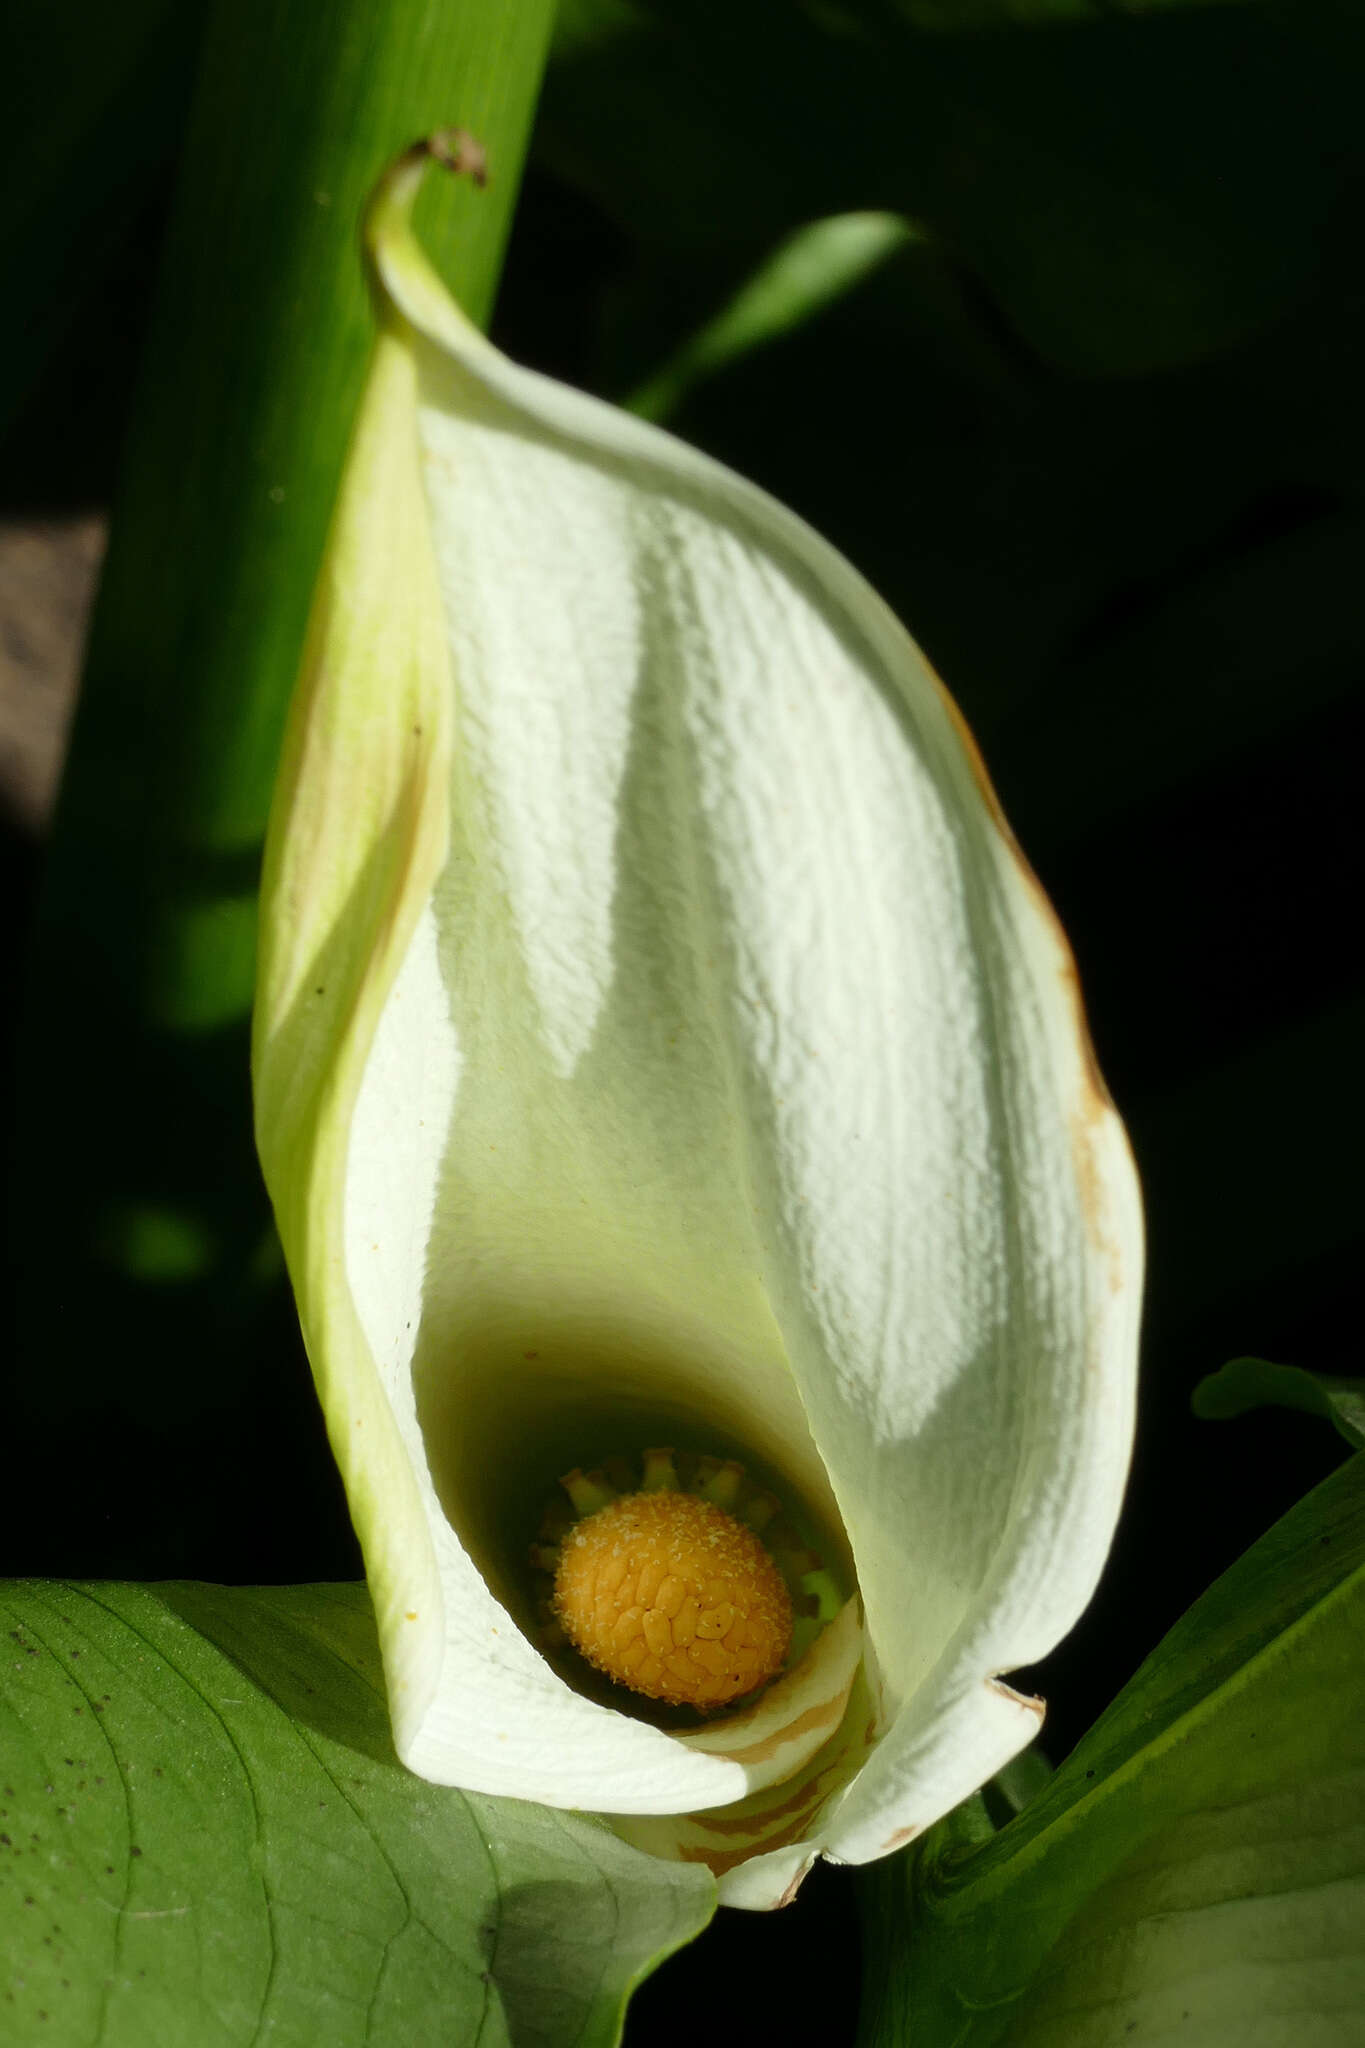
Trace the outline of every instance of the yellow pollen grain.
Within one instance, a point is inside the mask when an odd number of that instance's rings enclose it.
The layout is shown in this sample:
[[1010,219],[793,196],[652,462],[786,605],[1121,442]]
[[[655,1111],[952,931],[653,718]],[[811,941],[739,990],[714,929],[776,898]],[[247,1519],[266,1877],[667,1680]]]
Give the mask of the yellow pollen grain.
[[790,1644],[793,1618],[791,1598],[780,1571],[759,1538],[724,1509],[696,1495],[663,1489],[624,1495],[580,1521],[562,1540],[554,1587],[554,1610],[575,1648],[600,1671],[636,1692],[672,1704],[715,1709],[753,1690],[780,1672]]

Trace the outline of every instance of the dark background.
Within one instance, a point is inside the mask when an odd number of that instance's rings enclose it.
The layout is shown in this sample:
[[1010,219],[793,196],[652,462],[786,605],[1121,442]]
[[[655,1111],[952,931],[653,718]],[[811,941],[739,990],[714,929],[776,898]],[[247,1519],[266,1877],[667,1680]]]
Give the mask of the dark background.
[[[1137,1456],[1120,1534],[1096,1602],[1066,1644],[1021,1681],[1049,1699],[1045,1748],[1063,1755],[1186,1605],[1341,1454],[1326,1425],[1284,1412],[1215,1425],[1191,1418],[1192,1385],[1237,1353],[1358,1374],[1362,1107],[1356,1076],[1365,1012],[1360,946],[1365,517],[1363,32],[1352,6],[1078,9],[1053,26],[995,20],[992,6],[739,7],[662,0],[603,37],[588,6],[565,17],[511,247],[493,335],[512,355],[609,396],[622,396],[717,308],[794,226],[852,206],[902,210],[926,232],[839,301],[697,387],[670,425],[790,502],[850,555],[908,621],[977,731],[1009,816],[1072,936],[1101,1064],[1131,1131],[1147,1195],[1150,1264]],[[357,1575],[358,1561],[282,1288],[241,1312],[241,1378],[229,1385],[195,1376],[193,1300],[166,1282],[42,1416],[10,1395],[0,1573],[289,1580]],[[163,157],[108,217],[95,263],[49,328],[0,452],[0,520],[30,522],[108,505],[172,171],[175,120],[166,120]],[[848,2039],[842,1949],[857,1939],[853,1880],[822,1866],[789,1911],[761,1920],[728,1914],[644,1987],[631,2011],[630,2042]],[[5,954],[19,963],[43,860],[34,824],[12,803],[0,848]],[[164,1366],[138,1374],[179,1318],[184,1364],[168,1402]]]

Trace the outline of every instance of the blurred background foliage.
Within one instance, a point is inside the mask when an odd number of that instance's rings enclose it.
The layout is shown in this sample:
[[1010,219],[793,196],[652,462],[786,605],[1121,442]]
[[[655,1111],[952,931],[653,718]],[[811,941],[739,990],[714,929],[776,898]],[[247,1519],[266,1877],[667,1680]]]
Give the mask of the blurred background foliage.
[[[1346,1450],[1323,1422],[1286,1411],[1214,1425],[1189,1413],[1193,1383],[1236,1353],[1357,1375],[1365,1117],[1355,1075],[1365,1018],[1361,954],[1365,496],[1365,131],[1365,14],[1353,0],[1088,5],[1056,0],[564,0],[492,333],[518,359],[649,412],[789,501],[847,553],[909,623],[975,727],[1010,818],[1073,938],[1101,1062],[1130,1127],[1147,1191],[1151,1261],[1137,1462],[1119,1541],[1092,1612],[1039,1672],[1054,1755],[1069,1748],[1186,1605]],[[13,1475],[4,1510],[5,1571],[285,1580],[353,1575],[356,1558],[254,1182],[241,1182],[231,1233],[218,1230],[224,1171],[241,1176],[241,1016],[222,1021],[219,1098],[178,1103],[180,1149],[201,1159],[202,1200],[131,1181],[125,1213],[30,1309],[4,1422]],[[198,11],[146,0],[117,14],[74,0],[57,27],[27,18],[3,87],[0,250],[15,312],[0,328],[0,514],[8,523],[86,515],[112,498],[197,52]],[[639,1994],[631,2039],[664,2040],[716,1972],[735,1972],[713,2041],[846,2039],[850,1887],[826,1869],[790,1911],[761,1923],[728,1915]],[[15,803],[6,830],[6,952],[20,959],[42,866],[30,813]],[[35,1221],[57,1242],[82,1163],[62,1140]],[[63,1088],[61,1066],[26,1055],[17,1088],[30,1107]],[[204,1369],[196,1331],[221,1327],[232,1303],[235,1370]],[[102,1341],[92,1345],[82,1299],[105,1302]],[[117,1312],[90,1273],[118,1271]]]

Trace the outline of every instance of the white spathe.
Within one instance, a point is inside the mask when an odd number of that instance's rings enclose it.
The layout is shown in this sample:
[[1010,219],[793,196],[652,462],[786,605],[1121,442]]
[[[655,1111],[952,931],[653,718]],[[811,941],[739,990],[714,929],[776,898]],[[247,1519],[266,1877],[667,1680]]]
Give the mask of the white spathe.
[[[1110,1542],[1130,1451],[1141,1262],[1140,1201],[1125,1138],[1092,1065],[1067,945],[1000,817],[969,736],[911,639],[845,561],[771,499],[654,428],[510,364],[462,319],[409,234],[417,156],[388,178],[370,218],[383,321],[290,724],[267,851],[255,1050],[259,1139],[316,1376],[375,1592],[399,1754],[432,1780],[612,1814],[643,1847],[708,1860],[735,1904],[776,1904],[819,1851],[857,1862],[884,1853],[942,1815],[1032,1738],[1041,1710],[998,1680],[1053,1647],[1089,1600]],[[542,1473],[668,1432],[745,1448],[824,1529],[858,1590],[803,1664],[744,1714],[680,1737],[579,1696],[541,1656],[504,1576]]]

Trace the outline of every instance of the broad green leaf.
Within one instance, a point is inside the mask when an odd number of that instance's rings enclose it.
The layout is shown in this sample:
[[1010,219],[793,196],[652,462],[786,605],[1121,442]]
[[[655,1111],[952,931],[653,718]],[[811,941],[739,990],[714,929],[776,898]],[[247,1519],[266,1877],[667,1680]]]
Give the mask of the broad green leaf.
[[237,2048],[268,2040],[278,2048],[463,2048],[583,2048],[616,2042],[629,1990],[665,1955],[702,1930],[713,1908],[714,1884],[704,1869],[653,1862],[587,1818],[428,1786],[398,1765],[389,1738],[372,1612],[363,1586],[230,1589],[194,1583],[153,1586],[12,1582],[0,1589],[4,1626],[0,1688],[0,2037],[17,2048],[41,2042],[52,2048]]
[[1282,1520],[1181,1621],[1038,1797],[1001,1833],[983,1842],[979,1812],[955,1815],[912,1855],[866,1879],[872,1957],[863,2036],[868,2048],[947,2043],[964,2048],[1145,2048],[1160,2041],[1200,2048],[1337,2048],[1363,2039],[1365,1957],[1365,1462],[1353,1459]]
[[1277,1406],[1316,1414],[1330,1421],[1354,1449],[1365,1449],[1365,1380],[1330,1376],[1253,1357],[1242,1357],[1231,1361],[1198,1383],[1191,1398],[1195,1414],[1205,1419],[1227,1419],[1264,1406]]

